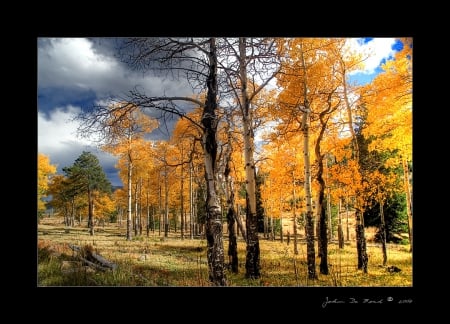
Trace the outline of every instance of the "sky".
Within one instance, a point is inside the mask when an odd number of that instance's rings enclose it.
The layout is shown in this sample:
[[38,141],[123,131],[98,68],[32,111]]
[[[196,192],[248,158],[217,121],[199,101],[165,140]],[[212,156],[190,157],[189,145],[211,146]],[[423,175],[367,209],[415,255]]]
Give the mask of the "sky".
[[[138,85],[148,95],[168,95],[187,96],[192,92],[188,84],[182,80],[177,81],[163,78],[150,73],[144,74],[133,71],[116,57],[115,38],[37,38],[37,112],[38,152],[48,155],[51,163],[57,166],[57,172],[62,174],[62,168],[73,164],[83,151],[89,151],[97,156],[108,178],[114,186],[122,186],[116,167],[117,158],[100,150],[86,139],[80,139],[76,134],[78,123],[72,119],[84,108],[89,108],[109,98],[124,95]],[[357,71],[349,76],[351,82],[363,84],[371,81],[381,70],[380,65],[394,56],[395,51],[401,49],[401,43],[396,43],[394,38],[350,38],[347,44],[354,49],[368,54],[369,58],[365,62],[364,70]],[[164,133],[156,131],[152,136],[156,138],[165,137]]]

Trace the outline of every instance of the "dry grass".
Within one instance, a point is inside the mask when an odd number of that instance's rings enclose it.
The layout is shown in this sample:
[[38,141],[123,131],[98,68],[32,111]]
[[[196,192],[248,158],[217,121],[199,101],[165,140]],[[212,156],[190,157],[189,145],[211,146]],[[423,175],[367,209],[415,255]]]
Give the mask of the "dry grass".
[[[97,228],[94,236],[89,235],[87,228],[81,227],[66,229],[62,223],[62,219],[54,218],[47,218],[42,220],[38,227],[38,260],[37,273],[39,286],[180,286],[198,287],[209,286],[206,253],[206,242],[202,239],[180,239],[180,233],[169,233],[169,238],[164,238],[155,233],[151,232],[149,236],[136,237],[131,241],[125,241],[125,227],[120,228],[115,224],[108,225],[103,228]],[[306,246],[303,240],[298,245],[299,255],[293,255],[293,241],[288,245],[279,241],[270,241],[260,238],[261,260],[261,278],[256,280],[245,279],[245,241],[238,240],[239,274],[227,272],[228,286],[352,286],[369,287],[373,286],[412,287],[412,255],[408,252],[409,246],[401,245],[388,245],[388,264],[401,268],[401,272],[391,273],[381,266],[382,262],[381,248],[372,243],[368,245],[369,262],[368,275],[357,270],[356,255],[356,248],[353,242],[346,245],[344,249],[339,249],[334,242],[329,245],[329,275],[318,274],[318,280],[307,280]],[[94,251],[109,260],[118,264],[116,271],[96,272],[85,267],[69,273],[63,271],[64,266],[75,260],[76,253],[69,248],[69,244],[92,247]],[[225,257],[228,242],[225,237]],[[316,258],[317,269],[321,259]]]

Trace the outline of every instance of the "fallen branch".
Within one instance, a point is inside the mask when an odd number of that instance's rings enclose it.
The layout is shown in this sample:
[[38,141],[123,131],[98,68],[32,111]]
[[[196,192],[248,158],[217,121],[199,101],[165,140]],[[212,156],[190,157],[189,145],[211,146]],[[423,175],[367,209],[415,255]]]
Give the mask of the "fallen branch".
[[81,252],[81,248],[77,246],[72,244],[68,244],[68,245],[72,250],[77,252]]
[[74,251],[79,253],[78,257],[85,263],[90,266],[101,271],[114,270],[117,268],[117,264],[111,262],[106,259],[100,255],[93,252],[91,247],[82,248],[73,244],[69,244],[69,247]]
[[90,261],[80,256],[80,259],[87,265],[96,269],[101,270],[99,271],[104,271],[111,270],[110,268],[104,267],[100,265]]
[[99,263],[104,267],[108,268],[109,269],[115,270],[117,268],[117,264],[111,262],[100,255],[92,253],[94,254],[90,255]]

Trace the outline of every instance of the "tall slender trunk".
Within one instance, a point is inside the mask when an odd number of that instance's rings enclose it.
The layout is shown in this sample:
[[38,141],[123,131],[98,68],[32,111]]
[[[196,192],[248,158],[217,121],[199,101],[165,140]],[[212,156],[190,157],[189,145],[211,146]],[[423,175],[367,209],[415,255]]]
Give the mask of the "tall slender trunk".
[[318,169],[316,179],[319,185],[318,194],[317,212],[318,220],[317,226],[319,227],[319,236],[318,241],[319,249],[319,257],[321,258],[320,265],[320,274],[328,274],[327,251],[328,242],[327,229],[326,207],[325,196],[325,184],[324,180],[322,176],[323,170],[323,164],[322,155],[320,155],[320,149],[318,149],[316,144],[316,154],[318,161]]
[[408,230],[410,245],[410,252],[412,252],[413,246],[413,227],[412,216],[413,218],[412,211],[412,203],[410,187],[409,180],[409,171],[406,158],[402,158],[402,163],[404,174],[404,185],[406,196],[407,213],[408,219]]
[[332,212],[331,195],[329,181],[329,173],[328,158],[326,158],[326,172],[327,184],[326,188],[327,192],[327,205],[328,225],[328,239],[330,242],[333,238],[333,234],[332,217]]
[[[180,209],[181,225],[180,223],[181,229],[181,239],[184,240],[184,234],[185,226],[183,214],[184,214],[184,172],[183,163],[181,166],[181,181],[180,188],[181,186],[180,203]],[[183,150],[181,150],[181,154],[183,157]]]
[[193,235],[195,236],[199,235],[198,228],[198,207],[196,204],[196,203],[198,200],[198,191],[196,190],[194,191],[193,192],[193,200],[194,204],[193,205],[193,214],[192,212],[193,218],[193,222],[192,226],[193,230]]
[[[332,110],[331,101],[332,92],[330,92],[328,96],[328,105],[326,109],[322,111],[319,115],[321,126],[315,145],[315,153],[317,161],[317,167],[316,180],[319,184],[317,205],[317,213],[319,232],[318,236],[319,256],[321,258],[320,267],[320,274],[329,274],[328,265],[328,237],[329,235],[327,226],[329,224],[331,232],[331,206],[329,197],[325,202],[325,193],[326,185],[324,179],[323,180],[324,166],[323,159],[326,158],[326,167],[328,171],[327,158],[321,153],[321,149],[320,145],[326,129],[328,118],[324,117]],[[327,225],[327,211],[329,215],[329,222]]]
[[147,237],[149,237],[150,227],[151,226],[150,221],[151,223],[150,214],[150,206],[148,202],[147,201],[146,209],[147,213],[146,218],[146,233]]
[[346,240],[349,241],[350,241],[350,233],[349,216],[349,206],[348,202],[349,198],[347,195],[346,200]]
[[[178,215],[176,209],[174,209],[173,214],[174,231],[176,233],[177,233],[178,227]],[[170,225],[170,221],[169,219],[169,223]]]
[[327,199],[326,197],[327,209],[326,207],[328,220],[327,222],[328,232],[328,241],[330,242],[332,241],[334,237],[332,221],[332,211],[331,196],[329,188],[327,190]]
[[214,286],[226,286],[227,282],[224,269],[223,231],[221,219],[222,214],[218,197],[216,192],[215,177],[215,171],[217,151],[217,142],[216,135],[218,122],[216,113],[217,107],[217,56],[215,38],[210,38],[209,59],[209,68],[207,80],[207,89],[206,100],[202,115],[202,125],[204,126],[203,143],[206,187],[207,188],[206,203],[206,217],[205,232],[207,244],[207,256],[209,272],[209,279]]
[[228,228],[229,244],[228,249],[229,265],[233,273],[238,273],[238,257],[237,240],[237,236],[235,231],[235,227],[236,213],[234,207],[234,195],[233,191],[230,191],[230,194],[227,200],[229,202],[227,216]]
[[155,231],[155,226],[156,222],[155,221],[156,208],[153,204],[152,211],[152,221],[151,225],[152,223],[151,227],[153,234]]
[[318,209],[316,206],[320,205],[319,204],[319,197],[318,195],[314,198],[316,198],[315,205],[314,204],[313,209],[315,208],[315,212],[313,211],[314,229],[315,237],[317,241],[317,256],[320,257],[322,251],[321,251],[320,232],[320,216],[318,213]]
[[[239,219],[240,221],[240,213],[241,213],[240,209],[240,205],[238,203],[237,205],[237,215],[236,219]],[[241,233],[242,236],[239,224],[236,227],[236,231],[238,237]]]
[[292,174],[293,180],[293,223],[294,243],[294,254],[297,255],[298,255],[298,248],[297,231],[297,227],[296,208],[296,201],[295,182],[295,175],[293,170]]
[[300,44],[300,51],[303,70],[303,94],[304,101],[303,103],[302,130],[304,141],[303,145],[304,157],[304,164],[305,182],[304,182],[306,206],[306,224],[305,228],[307,245],[307,255],[308,277],[310,279],[316,279],[317,277],[315,267],[315,257],[314,234],[313,214],[312,207],[311,178],[310,156],[309,149],[309,127],[310,109],[307,96],[308,90],[307,82],[306,67],[303,52],[302,44]]
[[358,265],[358,269],[362,269],[364,273],[368,273],[368,259],[366,242],[364,224],[363,211],[358,207],[358,203],[355,209],[356,232],[357,249]]
[[[304,141],[304,150],[305,172],[305,182],[306,216],[306,225],[305,229],[306,233],[307,249],[308,277],[310,279],[316,279],[315,262],[314,230],[313,215],[312,206],[311,183],[310,163],[309,150],[309,126],[306,124],[303,131]],[[308,119],[309,112],[304,112],[305,120]]]
[[[269,239],[269,220],[267,215],[265,212],[263,220],[264,232],[264,238]],[[267,203],[265,207],[266,209],[267,211]]]
[[270,238],[272,241],[275,240],[274,224],[273,209],[274,211],[273,205],[272,192],[271,188],[271,184],[272,182],[270,180],[269,185],[269,211],[271,216],[270,217]]
[[271,215],[270,220],[270,238],[272,241],[275,240],[274,224],[274,219]]
[[64,206],[64,222],[65,226],[68,226],[68,223],[69,211],[66,203]]
[[246,230],[240,215],[240,208],[238,208],[238,212],[235,215],[235,219],[237,223],[237,235],[239,235],[239,230],[243,239],[247,242],[247,235]]
[[386,230],[384,212],[383,206],[383,202],[380,198],[379,202],[380,208],[380,232],[382,247],[383,261],[383,265],[384,267],[387,263],[387,257],[386,238]]
[[158,235],[161,236],[161,232],[162,216],[162,189],[160,176],[160,172],[158,172],[158,217]]
[[128,154],[128,158],[127,189],[127,223],[126,238],[129,242],[130,241],[132,237],[132,184],[132,164],[131,153],[129,150]]
[[[280,212],[280,242],[282,243],[284,242],[283,231],[283,219],[282,212]],[[280,208],[282,204],[282,195],[280,190]]]
[[150,224],[150,212],[149,195],[150,181],[150,177],[148,177],[147,180],[146,201],[146,205],[147,215],[146,220],[146,233],[147,237],[149,236]]
[[138,216],[139,218],[138,211],[139,211],[138,206],[138,183],[136,180],[135,193],[135,198],[134,203],[135,201],[134,216],[134,232],[135,236],[138,236],[138,225],[139,227],[138,220]]
[[119,229],[121,226],[121,212],[122,208],[120,207],[116,207],[117,214],[117,218],[116,221],[118,225]]
[[139,235],[143,236],[142,235],[143,224],[142,219],[142,209],[143,211],[142,204],[142,177],[140,177],[139,186],[139,199],[138,203],[139,207],[139,216],[138,220],[139,228]]
[[341,199],[339,199],[338,216],[338,240],[339,248],[342,249],[344,248],[344,237],[342,225],[341,205]]
[[165,172],[164,183],[165,198],[164,203],[164,237],[168,237],[169,227],[169,197],[168,178],[168,173],[167,166],[164,167]]
[[[365,233],[362,203],[360,202],[362,198],[358,192],[355,203],[356,215],[355,213],[356,227],[357,253],[358,257],[358,269],[362,269],[364,273],[367,273],[368,258],[367,254]],[[358,164],[358,171],[362,174],[360,156],[360,151],[357,138],[355,132],[353,125],[353,119],[351,107],[348,96],[347,91],[347,87],[345,66],[342,60],[341,62],[342,67],[343,83],[343,87],[344,101],[346,106],[348,118],[349,129],[352,135],[355,158]]]
[[356,231],[356,239],[357,253],[358,265],[358,269],[362,269],[364,273],[367,273],[368,256],[366,252],[366,242],[364,234],[364,223],[362,217],[362,212],[359,208],[355,208],[355,217],[356,223],[355,227]]
[[75,210],[75,200],[76,199],[72,198],[71,203],[71,208],[70,219],[67,219],[66,222],[66,226],[71,226],[71,222],[70,220],[74,218]]
[[93,217],[94,211],[94,207],[93,194],[90,188],[88,186],[88,221],[89,233],[92,237],[94,234],[94,221]]
[[247,244],[246,253],[246,278],[260,278],[260,255],[259,240],[257,228],[256,192],[255,168],[253,154],[254,150],[253,143],[253,137],[252,120],[250,106],[250,102],[247,91],[247,87],[246,54],[246,38],[239,38],[239,73],[241,85],[240,94],[241,96],[240,101],[243,120],[244,153],[246,180],[246,193],[247,197],[246,220]]
[[237,236],[235,230],[236,216],[234,196],[234,189],[233,182],[230,176],[231,169],[230,167],[231,155],[232,151],[231,146],[232,141],[231,130],[227,128],[227,135],[228,145],[224,155],[225,163],[224,177],[225,179],[225,192],[227,205],[228,209],[227,213],[228,233],[229,242],[228,249],[228,253],[229,267],[233,273],[238,273],[238,264]]
[[192,160],[189,165],[189,201],[190,207],[189,212],[189,221],[190,235],[190,239],[193,239],[194,232],[193,223],[194,203],[193,194],[193,173],[192,168],[193,170]]
[[328,243],[327,230],[326,209],[326,205],[324,197],[324,188],[321,187],[325,185],[319,181],[319,186],[322,188],[319,188],[318,201],[317,209],[319,232],[319,236],[318,240],[319,244],[319,257],[321,258],[320,265],[320,274],[328,274],[328,264],[327,260],[328,256],[327,251]]

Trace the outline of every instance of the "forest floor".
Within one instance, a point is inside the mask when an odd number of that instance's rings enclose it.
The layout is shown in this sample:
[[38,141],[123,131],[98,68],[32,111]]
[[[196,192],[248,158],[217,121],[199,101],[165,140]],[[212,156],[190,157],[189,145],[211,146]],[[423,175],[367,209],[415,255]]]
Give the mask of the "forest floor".
[[[90,236],[85,225],[68,228],[64,226],[62,217],[44,217],[38,225],[37,248],[38,252],[37,279],[37,286],[183,286],[196,287],[209,286],[206,253],[206,241],[201,238],[190,239],[188,235],[182,240],[180,232],[170,232],[167,238],[157,230],[141,236],[133,237],[131,241],[127,241],[125,235],[125,226],[120,227],[116,224],[107,224],[103,227],[96,227],[94,236]],[[239,237],[238,242],[239,273],[235,274],[230,271],[226,271],[228,286],[275,286],[279,287],[296,286],[395,287],[412,287],[412,255],[409,251],[409,245],[388,244],[387,251],[388,260],[386,266],[382,266],[382,252],[379,244],[369,243],[366,249],[369,257],[368,274],[357,269],[356,248],[354,241],[346,242],[343,249],[339,249],[337,243],[333,241],[328,245],[328,255],[329,275],[319,274],[320,258],[316,258],[317,280],[307,279],[306,242],[299,238],[297,246],[298,253],[294,254],[294,240],[268,240],[261,236],[259,241],[261,262],[261,279],[245,279],[245,242]],[[69,245],[83,247],[90,246],[98,254],[119,266],[113,271],[97,271],[83,266]],[[224,235],[225,262],[227,262],[228,238]],[[391,272],[388,267],[397,267],[400,272]]]

